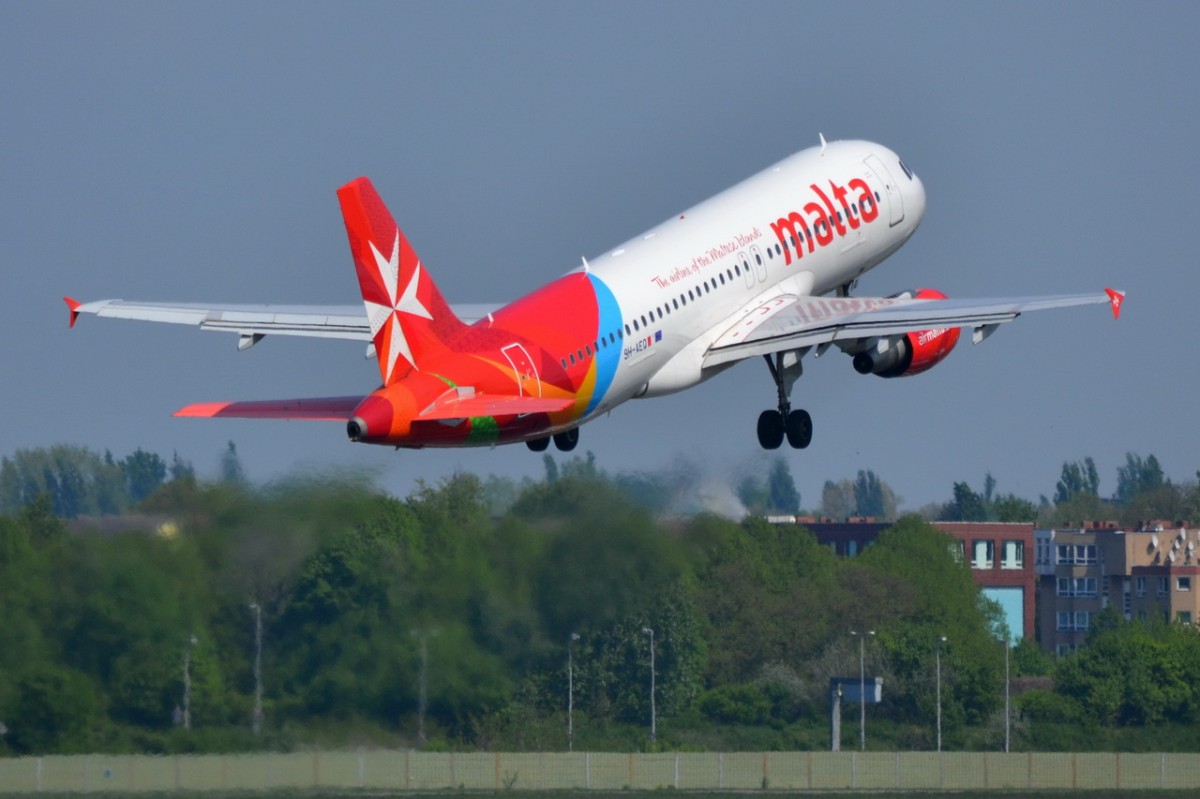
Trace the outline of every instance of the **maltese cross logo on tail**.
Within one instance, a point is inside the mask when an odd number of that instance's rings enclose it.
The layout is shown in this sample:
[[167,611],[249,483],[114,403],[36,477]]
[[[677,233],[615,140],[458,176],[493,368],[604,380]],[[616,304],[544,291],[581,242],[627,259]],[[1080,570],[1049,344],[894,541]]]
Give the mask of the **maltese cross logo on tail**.
[[[372,241],[370,248],[375,260],[378,275],[387,292],[390,305],[386,306],[364,299],[373,339],[381,362],[386,359],[385,383],[390,382],[398,357],[403,356],[407,363],[417,368],[400,319],[400,314],[407,314],[431,320],[432,316],[420,301],[417,295],[420,280],[421,264],[417,262],[410,278],[402,293],[398,297],[400,236],[397,229],[390,256],[385,257]],[[384,327],[388,328],[383,337],[379,334]]]

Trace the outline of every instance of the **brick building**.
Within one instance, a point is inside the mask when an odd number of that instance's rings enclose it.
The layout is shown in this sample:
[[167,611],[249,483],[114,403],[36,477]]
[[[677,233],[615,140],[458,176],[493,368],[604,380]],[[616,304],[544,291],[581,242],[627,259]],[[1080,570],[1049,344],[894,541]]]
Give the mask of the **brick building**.
[[[974,580],[985,596],[999,604],[1014,640],[1034,637],[1037,584],[1038,575],[1027,555],[1034,548],[1034,525],[1030,523],[958,522],[932,522],[934,526],[955,538],[959,544],[958,557],[969,563]],[[893,525],[869,519],[851,519],[841,522],[831,520],[789,516],[769,518],[776,523],[796,523],[808,528],[822,545],[830,546],[836,554],[845,557],[853,557],[872,544],[881,532]]]

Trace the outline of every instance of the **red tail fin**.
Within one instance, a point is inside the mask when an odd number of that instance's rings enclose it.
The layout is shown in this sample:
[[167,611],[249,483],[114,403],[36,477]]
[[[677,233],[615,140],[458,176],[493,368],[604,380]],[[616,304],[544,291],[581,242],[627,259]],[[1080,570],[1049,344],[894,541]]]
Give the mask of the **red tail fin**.
[[415,369],[420,370],[423,359],[444,347],[443,343],[460,330],[464,325],[452,312],[369,180],[361,177],[339,188],[338,194],[384,385],[389,385]]

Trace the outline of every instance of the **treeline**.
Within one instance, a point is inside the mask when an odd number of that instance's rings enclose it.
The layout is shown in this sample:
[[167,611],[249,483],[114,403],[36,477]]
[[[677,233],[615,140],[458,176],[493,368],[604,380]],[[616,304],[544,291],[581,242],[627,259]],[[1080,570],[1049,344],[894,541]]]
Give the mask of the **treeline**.
[[[703,513],[659,514],[645,506],[663,501],[651,476],[602,474],[592,459],[548,460],[546,480],[522,484],[463,474],[397,500],[361,478],[290,480],[256,489],[242,478],[231,446],[219,482],[199,482],[189,473],[165,480],[138,505],[133,532],[103,534],[64,520],[45,490],[0,523],[0,753],[104,751],[174,752],[374,744],[436,747],[565,749],[570,657],[576,749],[703,748],[803,749],[828,747],[828,680],[858,673],[859,632],[875,631],[864,647],[867,674],[884,677],[884,703],[868,710],[870,748],[932,748],[935,710],[934,647],[941,636],[943,728],[947,748],[996,747],[1002,735],[1003,656],[1001,613],[982,597],[945,536],[915,516],[905,517],[856,559],[840,560],[801,528]],[[1092,729],[1091,746],[1161,724],[1189,725],[1197,704],[1186,664],[1198,662],[1191,628],[1111,623],[1096,627],[1097,646],[1055,664],[1024,642],[1013,650],[1013,674],[1056,678],[1021,698],[1015,744],[1050,748]],[[263,735],[253,736],[257,612],[262,620]],[[650,629],[653,633],[658,741],[650,744]],[[847,746],[857,730],[847,714]]]

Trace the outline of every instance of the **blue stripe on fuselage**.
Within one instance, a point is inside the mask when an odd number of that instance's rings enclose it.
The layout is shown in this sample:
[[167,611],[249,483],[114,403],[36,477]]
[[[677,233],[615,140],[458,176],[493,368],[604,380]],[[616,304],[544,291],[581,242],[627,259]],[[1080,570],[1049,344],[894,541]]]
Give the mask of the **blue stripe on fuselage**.
[[[620,338],[614,343],[599,347],[595,356],[596,378],[592,396],[585,410],[585,415],[591,412],[600,404],[612,383],[618,368],[621,357]],[[620,308],[615,297],[607,285],[594,274],[588,274],[596,298],[598,313],[598,324],[597,339],[619,329],[623,323]]]

